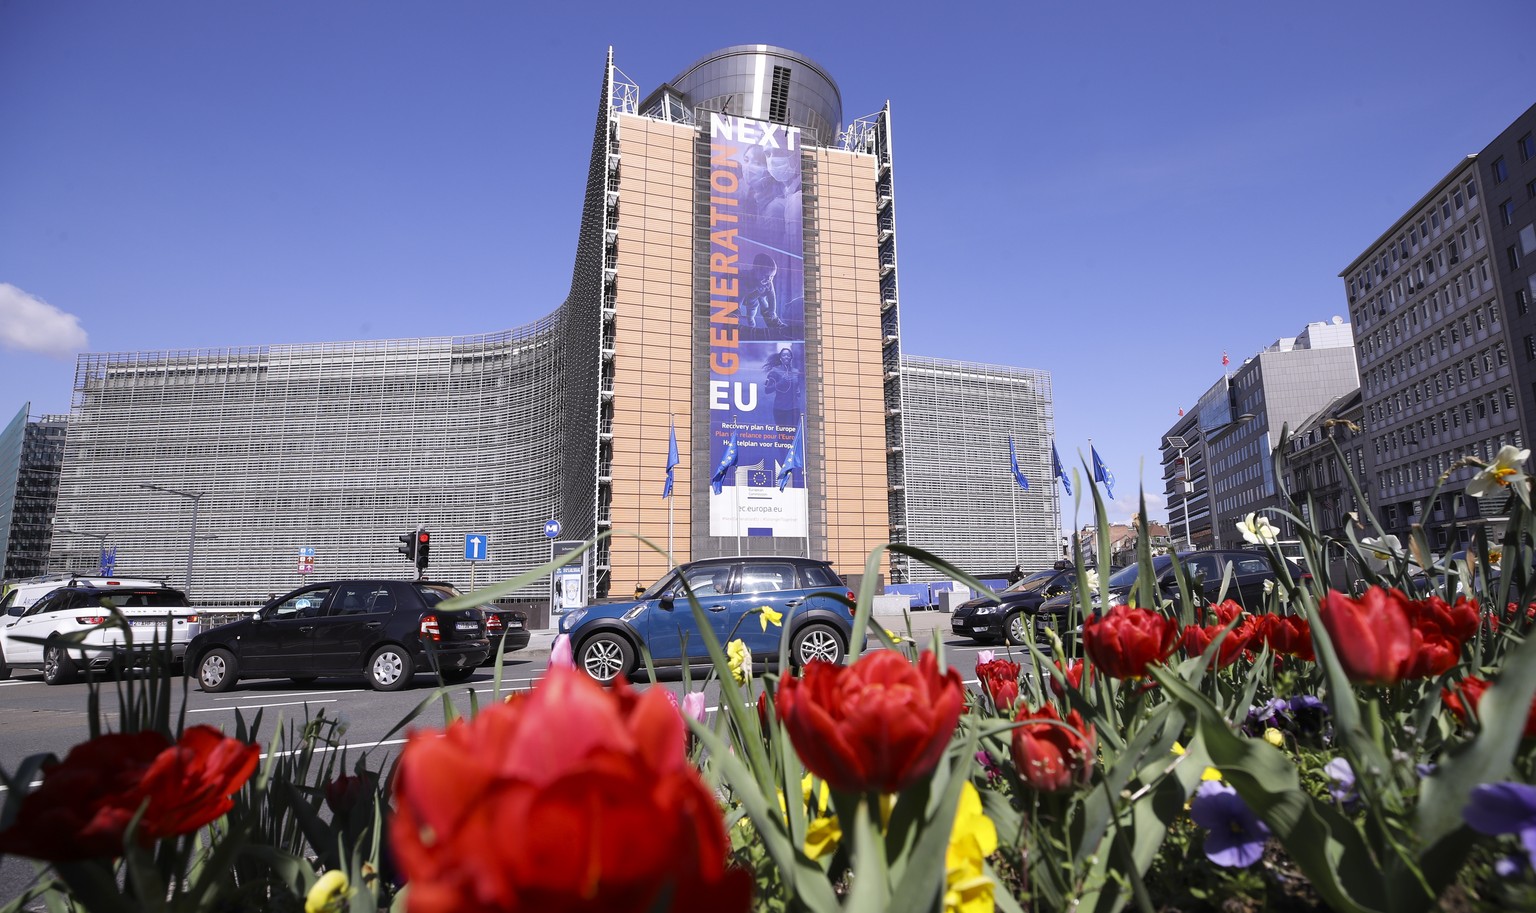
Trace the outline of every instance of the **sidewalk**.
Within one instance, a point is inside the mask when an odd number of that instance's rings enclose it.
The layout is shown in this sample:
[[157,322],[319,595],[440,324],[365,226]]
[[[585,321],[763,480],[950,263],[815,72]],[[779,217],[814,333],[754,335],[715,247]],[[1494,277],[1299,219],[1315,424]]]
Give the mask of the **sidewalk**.
[[[926,642],[933,630],[949,631],[950,615],[936,610],[920,610],[909,613],[911,634],[920,641]],[[508,658],[525,659],[540,659],[549,657],[558,630],[553,629],[530,631],[530,644],[525,648],[508,654]],[[908,622],[902,615],[877,614],[874,619],[884,627],[903,636],[907,636]]]

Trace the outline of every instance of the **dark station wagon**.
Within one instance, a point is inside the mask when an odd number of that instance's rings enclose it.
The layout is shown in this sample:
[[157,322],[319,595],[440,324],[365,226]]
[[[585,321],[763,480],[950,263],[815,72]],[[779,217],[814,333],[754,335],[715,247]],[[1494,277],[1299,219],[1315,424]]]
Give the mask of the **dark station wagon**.
[[305,684],[321,676],[365,676],[372,687],[383,692],[406,688],[417,671],[437,673],[447,683],[465,682],[490,653],[484,616],[480,609],[446,612],[435,610],[440,603],[459,594],[450,583],[371,579],[340,581],[310,585],[273,599],[249,618],[203,632],[192,639],[186,653],[186,667],[204,692],[228,691],[239,679],[286,677]]

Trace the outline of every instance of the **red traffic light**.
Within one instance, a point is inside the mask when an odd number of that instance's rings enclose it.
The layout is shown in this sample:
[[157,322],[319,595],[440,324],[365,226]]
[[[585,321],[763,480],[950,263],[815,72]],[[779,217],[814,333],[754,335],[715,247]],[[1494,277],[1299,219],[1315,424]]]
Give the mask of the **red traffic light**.
[[424,531],[417,534],[418,542],[425,544],[429,543],[430,539],[430,534]]

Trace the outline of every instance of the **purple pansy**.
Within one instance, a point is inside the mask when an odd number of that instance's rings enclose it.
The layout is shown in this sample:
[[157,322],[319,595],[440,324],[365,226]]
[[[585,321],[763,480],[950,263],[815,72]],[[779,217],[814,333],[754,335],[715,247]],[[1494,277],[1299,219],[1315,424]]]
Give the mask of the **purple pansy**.
[[1211,780],[1201,783],[1190,805],[1190,816],[1195,823],[1207,829],[1204,846],[1205,853],[1212,863],[1225,867],[1246,867],[1261,859],[1270,829],[1242,800],[1233,788],[1220,781]]
[[1343,758],[1336,758],[1325,764],[1324,771],[1330,781],[1328,791],[1335,801],[1342,803],[1349,802],[1355,798],[1355,775],[1349,762]]
[[1488,835],[1517,834],[1526,853],[1529,864],[1536,869],[1536,786],[1513,782],[1480,785],[1472,790],[1467,806],[1463,810],[1463,818],[1473,829]]

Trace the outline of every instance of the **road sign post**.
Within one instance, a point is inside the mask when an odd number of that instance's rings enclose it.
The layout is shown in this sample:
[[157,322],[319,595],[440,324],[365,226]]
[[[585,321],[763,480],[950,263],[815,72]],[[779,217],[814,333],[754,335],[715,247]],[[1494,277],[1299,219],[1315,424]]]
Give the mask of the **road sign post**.
[[[558,520],[552,518],[544,523],[544,533],[550,542],[550,561],[553,562],[555,558],[555,541],[562,531],[562,526]],[[549,613],[552,620],[557,608],[555,597],[555,574],[552,570],[550,578],[549,599]]]
[[476,570],[479,562],[488,560],[488,536],[484,534],[470,533],[465,536],[465,560],[470,563],[471,569],[470,588],[472,592],[476,587]]

